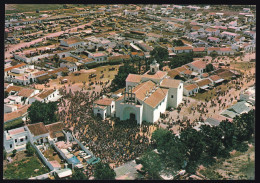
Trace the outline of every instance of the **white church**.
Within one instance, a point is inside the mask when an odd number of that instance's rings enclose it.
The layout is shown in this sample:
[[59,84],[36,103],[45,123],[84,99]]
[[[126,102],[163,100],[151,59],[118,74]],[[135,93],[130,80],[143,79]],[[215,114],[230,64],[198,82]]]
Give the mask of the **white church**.
[[117,117],[121,120],[133,119],[137,121],[137,123],[141,125],[143,121],[154,123],[160,118],[160,114],[164,113],[167,108],[175,108],[182,102],[183,92],[183,84],[181,80],[169,79],[166,72],[159,70],[159,64],[154,60],[150,65],[150,71],[149,71],[142,75],[133,74],[129,74],[126,80],[126,86],[125,90],[122,94],[122,96],[115,100],[108,98],[104,98],[94,102],[94,106],[93,108],[95,116],[99,116],[103,119],[109,116]]

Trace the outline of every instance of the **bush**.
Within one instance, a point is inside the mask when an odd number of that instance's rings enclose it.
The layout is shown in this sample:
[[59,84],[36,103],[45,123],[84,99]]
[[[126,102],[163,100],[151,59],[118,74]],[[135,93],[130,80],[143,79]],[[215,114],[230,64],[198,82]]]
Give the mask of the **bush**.
[[32,156],[34,155],[35,151],[33,147],[30,143],[31,142],[27,142],[26,147],[26,151],[27,155]]
[[12,152],[12,156],[14,157],[16,155],[17,151],[15,148]]

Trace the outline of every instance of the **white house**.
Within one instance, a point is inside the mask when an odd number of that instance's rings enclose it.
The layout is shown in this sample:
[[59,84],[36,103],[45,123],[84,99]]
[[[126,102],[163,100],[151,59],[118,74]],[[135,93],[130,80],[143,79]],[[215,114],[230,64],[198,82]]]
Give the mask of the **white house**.
[[186,96],[190,96],[195,94],[198,93],[198,89],[199,89],[197,85],[195,84],[186,84],[188,85],[184,85],[183,92],[184,95]]
[[238,36],[238,34],[230,32],[225,31],[220,34],[222,38],[225,37],[227,37],[229,39],[233,39]]
[[59,91],[56,89],[57,90],[51,89],[47,90],[44,90],[41,92],[31,97],[30,96],[28,101],[30,105],[31,104],[37,100],[41,102],[45,102],[48,103],[50,101],[57,101],[61,96],[59,95]]
[[31,132],[29,134],[29,139],[31,143],[37,142],[35,143],[40,144],[48,142],[49,132],[45,126],[43,122],[38,122],[40,123],[30,124],[25,126],[26,130]]
[[185,65],[188,65],[191,69],[189,70],[194,71],[198,73],[201,74],[204,72],[205,72],[206,66],[206,62],[199,60],[195,60],[197,61],[194,61],[188,64]]
[[20,127],[15,129],[4,131],[4,147],[7,153],[11,152],[15,149],[19,151],[20,150],[24,150],[26,148],[26,144],[29,140],[29,130],[24,127]]
[[116,117],[114,116],[115,112],[115,101],[113,99],[107,98],[102,98],[104,99],[100,99],[94,102],[93,111],[94,109],[94,115],[97,116],[101,117],[103,120],[107,117],[109,116]]
[[106,53],[102,52],[97,52],[95,53],[91,53],[87,56],[90,58],[94,59],[96,63],[97,62],[102,62],[100,63],[105,62],[107,61],[107,59],[108,55]]
[[71,47],[78,48],[82,45],[86,44],[84,42],[84,41],[77,37],[72,37],[70,38],[61,40],[60,43],[61,46]]
[[177,54],[178,53],[189,53],[193,51],[193,47],[191,46],[183,46],[181,47],[173,47],[173,51]]

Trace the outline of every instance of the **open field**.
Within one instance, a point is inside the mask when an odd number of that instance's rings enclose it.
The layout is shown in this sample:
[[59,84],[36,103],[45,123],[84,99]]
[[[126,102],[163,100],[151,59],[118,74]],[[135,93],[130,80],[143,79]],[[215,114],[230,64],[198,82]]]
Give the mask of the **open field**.
[[[59,88],[64,86],[65,85],[73,84],[73,86],[77,86],[76,85],[81,88],[82,88],[83,84],[83,82],[86,82],[86,88],[88,84],[90,79],[89,80],[89,76],[91,73],[96,74],[96,77],[92,78],[91,77],[91,82],[99,81],[104,82],[110,80],[112,81],[117,73],[120,66],[121,65],[104,65],[106,66],[101,66],[96,68],[87,70],[83,72],[81,71],[80,70],[81,74],[79,76],[75,76],[74,73],[72,73],[67,76],[66,76],[51,80],[50,81],[48,84],[51,87],[47,89],[55,88],[54,87],[58,89]],[[41,84],[37,84],[36,86],[35,84],[36,89],[43,89],[45,85]],[[68,79],[68,83],[66,84],[60,84],[59,81],[64,79]],[[114,68],[113,67],[117,70],[111,71],[109,71],[110,68]],[[104,73],[104,76],[101,80],[100,78]],[[103,70],[103,74],[102,72]]]

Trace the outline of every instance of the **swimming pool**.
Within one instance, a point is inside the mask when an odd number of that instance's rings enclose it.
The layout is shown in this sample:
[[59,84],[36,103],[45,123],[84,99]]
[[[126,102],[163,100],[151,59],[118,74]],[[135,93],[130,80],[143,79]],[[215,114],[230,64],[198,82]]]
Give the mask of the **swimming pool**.
[[79,164],[80,163],[79,159],[75,156],[71,157],[73,158],[67,159],[70,161],[74,164]]

